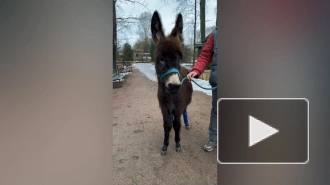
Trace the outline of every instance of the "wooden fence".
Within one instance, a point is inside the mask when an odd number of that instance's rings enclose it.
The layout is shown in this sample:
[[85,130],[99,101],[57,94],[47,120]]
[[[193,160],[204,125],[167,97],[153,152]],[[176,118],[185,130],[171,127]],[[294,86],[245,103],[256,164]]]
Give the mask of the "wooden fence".
[[200,76],[199,78],[203,80],[204,80],[208,81],[210,77],[210,71],[209,70],[205,70]]

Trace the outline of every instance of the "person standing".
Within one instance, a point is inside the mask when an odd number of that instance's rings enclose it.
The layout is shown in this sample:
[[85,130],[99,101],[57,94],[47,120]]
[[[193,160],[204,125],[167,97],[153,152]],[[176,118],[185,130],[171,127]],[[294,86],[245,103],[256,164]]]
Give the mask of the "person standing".
[[[197,78],[203,73],[206,68],[206,67],[210,65],[211,70],[210,75],[209,82],[212,87],[218,86],[217,85],[217,27],[212,30],[212,31],[207,40],[196,62],[191,71],[187,76],[187,79],[191,80],[193,78]],[[209,129],[209,140],[204,146],[204,150],[207,151],[213,151],[216,146],[217,146],[217,88],[213,90],[212,91],[212,106],[210,118]]]

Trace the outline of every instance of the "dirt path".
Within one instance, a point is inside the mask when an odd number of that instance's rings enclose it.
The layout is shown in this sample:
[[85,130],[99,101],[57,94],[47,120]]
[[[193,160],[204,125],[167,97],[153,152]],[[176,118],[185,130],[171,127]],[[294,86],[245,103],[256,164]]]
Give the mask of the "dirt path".
[[181,132],[181,153],[175,152],[174,131],[172,130],[170,136],[170,143],[167,155],[162,157],[160,153],[163,142],[163,133],[162,118],[156,96],[157,84],[146,77],[135,68],[128,77],[122,88],[114,89],[113,106],[114,113],[113,136],[113,179],[115,185],[146,185],[150,184],[155,185],[215,185],[217,180],[217,170],[216,151],[210,152],[204,152],[202,147],[208,139],[208,127],[211,104],[211,97],[199,91],[194,92],[192,102],[188,108],[188,117],[191,128],[189,131],[182,127]]

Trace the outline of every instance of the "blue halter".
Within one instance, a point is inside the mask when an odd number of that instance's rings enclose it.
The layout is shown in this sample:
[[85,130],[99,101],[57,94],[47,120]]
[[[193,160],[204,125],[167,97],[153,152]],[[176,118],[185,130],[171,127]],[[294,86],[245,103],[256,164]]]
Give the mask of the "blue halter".
[[[180,78],[180,73],[178,69],[174,68],[171,68],[166,71],[161,73],[160,76],[160,80],[163,81],[163,78],[172,73],[177,73]],[[165,92],[168,93],[170,92],[166,89]]]
[[166,71],[160,74],[160,78],[162,82],[164,80],[162,79],[168,75],[168,74],[173,73],[177,73],[180,78],[180,73],[178,69],[174,68],[171,68]]

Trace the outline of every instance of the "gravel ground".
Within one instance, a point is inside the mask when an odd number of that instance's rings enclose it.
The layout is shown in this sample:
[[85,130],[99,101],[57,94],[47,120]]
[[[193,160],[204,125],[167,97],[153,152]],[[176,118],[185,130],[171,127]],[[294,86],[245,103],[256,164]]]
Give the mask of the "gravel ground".
[[217,180],[217,168],[216,151],[210,152],[205,152],[202,148],[208,138],[208,126],[211,107],[211,97],[201,92],[195,91],[193,95],[192,103],[188,107],[188,117],[191,129],[187,131],[182,125],[181,134],[181,153],[175,152],[174,132],[172,128],[170,135],[170,143],[166,157],[160,155],[164,137],[161,112],[159,108],[156,94],[157,90],[157,83],[148,79],[137,69],[133,69],[133,73],[127,76],[122,88],[114,89],[113,102],[113,109],[114,113],[113,124],[113,180],[115,185],[146,185],[150,184],[155,185],[215,185]]

